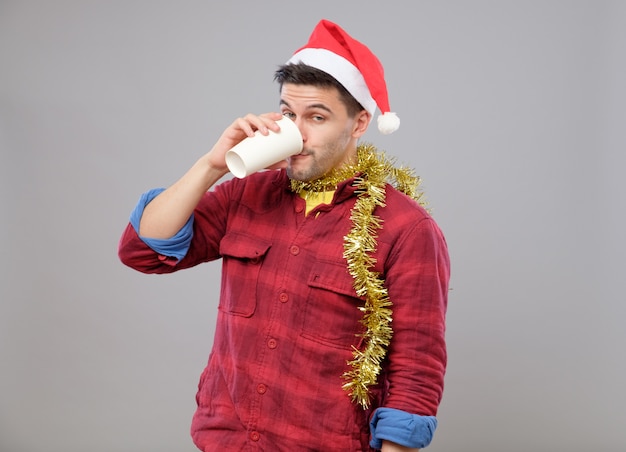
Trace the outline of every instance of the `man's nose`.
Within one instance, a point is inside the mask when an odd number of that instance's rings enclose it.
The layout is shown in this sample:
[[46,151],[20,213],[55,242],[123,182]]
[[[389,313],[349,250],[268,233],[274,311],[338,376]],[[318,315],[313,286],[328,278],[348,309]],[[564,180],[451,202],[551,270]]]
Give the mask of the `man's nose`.
[[305,128],[301,119],[299,118],[295,118],[294,121],[299,130],[302,137],[303,142],[306,142],[306,137]]

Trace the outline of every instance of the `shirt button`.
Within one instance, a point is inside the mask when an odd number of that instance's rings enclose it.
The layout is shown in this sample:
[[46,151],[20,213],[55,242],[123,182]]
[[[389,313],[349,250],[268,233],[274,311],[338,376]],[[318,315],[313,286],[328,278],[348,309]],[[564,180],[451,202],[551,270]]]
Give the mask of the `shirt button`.
[[289,297],[287,293],[283,292],[279,294],[279,301],[283,303],[286,303],[289,299]]
[[252,441],[259,441],[260,437],[260,433],[256,431],[251,431],[253,432],[250,432],[249,436]]
[[158,260],[163,262],[163,261],[167,260],[167,256],[160,254],[158,256]]
[[267,345],[270,349],[275,349],[277,346],[277,342],[274,338],[268,340]]
[[264,384],[259,384],[257,387],[257,392],[260,394],[265,394],[267,391],[267,386]]
[[290,253],[293,255],[298,255],[300,252],[300,248],[298,246],[294,245],[290,247]]
[[295,208],[295,212],[297,213],[301,213],[304,209],[305,208],[301,205],[297,205]]

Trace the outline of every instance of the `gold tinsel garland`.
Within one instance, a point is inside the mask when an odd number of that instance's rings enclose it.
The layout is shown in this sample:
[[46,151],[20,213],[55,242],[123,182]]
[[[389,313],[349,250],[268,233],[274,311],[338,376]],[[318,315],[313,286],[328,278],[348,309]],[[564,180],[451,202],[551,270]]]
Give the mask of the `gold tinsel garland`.
[[291,189],[296,192],[316,192],[336,189],[337,185],[344,180],[355,177],[354,183],[356,187],[357,199],[351,213],[352,228],[344,238],[344,254],[349,272],[353,278],[353,285],[358,296],[365,298],[364,306],[358,308],[364,313],[360,321],[367,329],[361,336],[365,345],[362,351],[353,346],[353,360],[347,362],[353,369],[343,374],[343,378],[348,381],[342,387],[349,392],[353,402],[357,402],[366,410],[370,405],[369,387],[375,385],[393,333],[391,325],[392,319],[392,303],[389,298],[384,279],[379,273],[372,270],[376,262],[373,256],[377,248],[377,231],[382,228],[382,220],[373,212],[378,207],[385,207],[385,187],[387,182],[425,207],[422,191],[417,191],[421,181],[409,167],[395,167],[394,162],[370,144],[360,144],[357,149],[358,160],[356,164],[344,166],[317,180],[308,182],[291,180]]

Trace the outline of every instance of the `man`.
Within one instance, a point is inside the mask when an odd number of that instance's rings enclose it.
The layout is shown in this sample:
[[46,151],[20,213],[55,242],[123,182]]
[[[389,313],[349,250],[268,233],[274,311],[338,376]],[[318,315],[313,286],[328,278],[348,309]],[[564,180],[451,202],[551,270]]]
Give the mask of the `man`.
[[[436,426],[436,413],[442,395],[446,358],[444,335],[449,263],[445,240],[435,222],[418,202],[417,180],[408,170],[397,168],[372,146],[359,144],[377,107],[384,113],[378,127],[385,133],[395,130],[400,123],[389,109],[382,67],[370,50],[332,22],[323,20],[317,25],[308,43],[274,74],[280,86],[280,112],[239,117],[223,133],[209,153],[201,157],[185,175],[166,190],[153,190],[143,195],[120,242],[119,256],[126,265],[146,273],[168,273],[222,257],[222,283],[213,349],[200,380],[191,431],[194,442],[202,451],[396,451],[417,450],[429,444]],[[228,172],[224,153],[247,137],[279,130],[276,121],[284,116],[294,120],[302,135],[304,150],[273,169],[217,184]]]

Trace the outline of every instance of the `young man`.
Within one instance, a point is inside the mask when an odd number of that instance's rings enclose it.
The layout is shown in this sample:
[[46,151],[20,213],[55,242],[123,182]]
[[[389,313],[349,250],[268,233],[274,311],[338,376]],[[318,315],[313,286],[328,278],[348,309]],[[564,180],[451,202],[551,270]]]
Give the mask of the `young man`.
[[[306,45],[274,74],[280,85],[280,112],[244,116],[233,121],[214,145],[181,179],[166,190],[153,190],[143,195],[120,242],[119,256],[126,265],[145,273],[168,273],[220,258],[223,262],[222,283],[213,350],[200,380],[192,429],[193,442],[203,451],[396,451],[416,450],[429,444],[436,426],[436,413],[442,395],[446,358],[444,333],[449,273],[449,261],[445,241],[435,222],[418,202],[417,179],[407,170],[397,168],[371,146],[358,144],[377,107],[384,113],[378,129],[390,133],[400,124],[389,110],[382,67],[370,50],[329,21],[320,21]],[[249,135],[280,130],[275,122],[283,116],[293,119],[303,136],[303,151],[270,170],[216,184],[226,174],[225,153]]]

